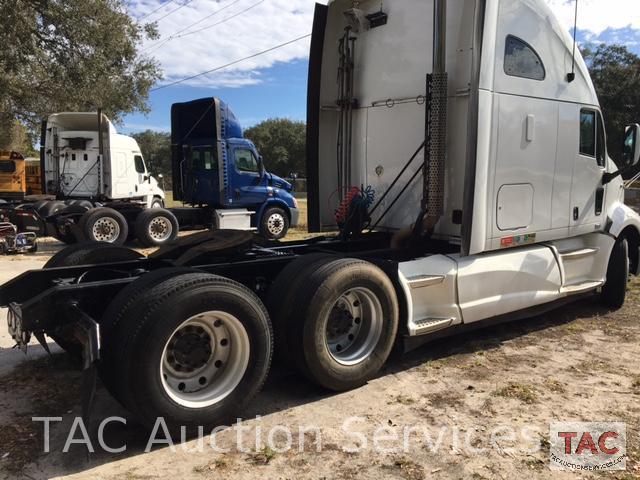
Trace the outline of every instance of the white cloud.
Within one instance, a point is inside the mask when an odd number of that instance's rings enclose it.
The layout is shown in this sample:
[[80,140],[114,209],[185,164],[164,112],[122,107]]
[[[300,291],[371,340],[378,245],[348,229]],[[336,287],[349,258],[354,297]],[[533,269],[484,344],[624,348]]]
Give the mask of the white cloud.
[[[640,2],[636,0],[579,0],[578,9],[578,27],[583,30],[588,30],[597,36],[608,28],[618,29],[628,27],[640,30]],[[575,0],[546,0],[549,5],[564,25],[569,29],[573,27],[575,11]]]
[[[141,18],[163,5],[158,11],[148,16],[144,21],[160,20],[158,26],[162,41],[147,42],[144,53],[157,59],[161,64],[165,74],[165,83],[196,74],[234,61],[310,33],[312,25],[315,0],[264,0],[253,8],[225,22],[194,34],[166,41],[177,32],[194,23],[201,22],[179,35],[221,22],[258,3],[261,0],[133,0],[129,12],[136,18]],[[238,87],[257,84],[263,81],[260,71],[277,63],[308,58],[309,38],[298,42],[215,73],[189,81],[189,85],[220,87]],[[640,30],[640,0],[580,0],[578,25],[586,38],[595,38],[608,28],[618,29],[628,27]],[[568,29],[573,27],[574,0],[545,0]],[[224,9],[210,18],[204,18],[220,9]]]
[[[158,26],[163,41],[146,42],[142,53],[156,58],[162,65],[165,75],[165,83],[196,74],[240,59],[310,33],[313,19],[314,0],[252,0],[194,0],[178,9],[186,0],[177,0],[173,2],[162,2],[167,5],[143,21],[155,21],[173,10],[176,12],[160,20]],[[309,38],[295,43],[221,71],[189,81],[189,85],[199,85],[237,87],[261,83],[260,70],[278,63],[308,58]],[[144,0],[133,3],[129,12],[136,18],[141,18],[159,7],[160,2],[156,0]],[[254,8],[223,23],[191,35],[185,34],[223,21],[256,4]],[[203,20],[192,28],[176,35],[181,29]],[[203,18],[223,8],[219,13],[205,20]],[[174,35],[174,39],[164,42]]]

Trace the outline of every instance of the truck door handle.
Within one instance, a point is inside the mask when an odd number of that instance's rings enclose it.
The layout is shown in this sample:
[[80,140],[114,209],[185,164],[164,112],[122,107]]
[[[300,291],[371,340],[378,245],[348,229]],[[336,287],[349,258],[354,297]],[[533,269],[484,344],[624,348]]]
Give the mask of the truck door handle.
[[579,218],[579,209],[578,207],[574,207],[573,212],[573,217],[574,221],[577,221]]

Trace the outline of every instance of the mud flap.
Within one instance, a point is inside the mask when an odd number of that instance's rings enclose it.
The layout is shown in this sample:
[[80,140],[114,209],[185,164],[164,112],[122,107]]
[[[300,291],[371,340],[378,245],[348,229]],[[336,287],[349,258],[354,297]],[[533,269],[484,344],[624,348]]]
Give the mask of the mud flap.
[[82,415],[85,425],[89,425],[91,410],[95,396],[97,379],[97,370],[96,363],[100,358],[100,329],[98,323],[81,309],[76,302],[67,305],[67,310],[71,318],[75,320],[73,331],[75,338],[79,341],[82,346],[82,361],[83,365],[82,388]]

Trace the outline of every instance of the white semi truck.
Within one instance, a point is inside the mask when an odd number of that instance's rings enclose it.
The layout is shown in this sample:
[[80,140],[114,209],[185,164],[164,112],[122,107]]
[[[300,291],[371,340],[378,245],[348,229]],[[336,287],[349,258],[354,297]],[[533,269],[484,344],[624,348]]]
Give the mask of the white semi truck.
[[140,149],[135,139],[118,133],[113,125],[104,114],[73,112],[71,113],[59,113],[49,116],[43,127],[41,143],[43,168],[42,173],[45,193],[68,199],[86,199],[90,200],[138,202],[148,208],[161,208],[164,204],[165,195],[157,181],[148,171]]
[[339,231],[338,237],[258,246],[246,232],[217,231],[183,239],[174,247],[147,257],[121,247],[102,244],[72,246],[55,256],[44,269],[26,273],[0,287],[0,304],[9,307],[9,329],[19,346],[25,348],[32,333],[43,343],[48,334],[69,351],[82,354],[87,380],[98,370],[107,388],[147,426],[164,416],[172,432],[221,423],[239,414],[264,383],[274,351],[318,385],[336,391],[358,387],[376,375],[397,341],[410,348],[435,338],[544,311],[585,297],[596,296],[613,309],[624,303],[629,274],[639,271],[640,217],[624,204],[621,172],[639,163],[640,126],[628,126],[623,159],[609,159],[600,107],[586,67],[564,27],[560,25],[543,0],[406,0],[393,2],[359,1],[336,0],[316,7],[310,56],[308,110],[309,229]]

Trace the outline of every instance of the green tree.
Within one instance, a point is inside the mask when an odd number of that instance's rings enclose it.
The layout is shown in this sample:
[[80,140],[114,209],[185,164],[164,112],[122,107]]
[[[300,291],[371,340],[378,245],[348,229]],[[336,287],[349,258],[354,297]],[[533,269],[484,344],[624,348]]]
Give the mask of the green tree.
[[26,157],[31,157],[38,156],[39,154],[34,147],[33,135],[21,123],[15,120],[13,122],[9,123],[2,128],[0,128],[0,150],[11,150],[19,152]]
[[602,44],[595,46],[586,46],[582,52],[588,67],[602,108],[608,140],[607,145],[609,154],[617,163],[622,157],[622,147],[625,126],[631,123],[640,123],[640,57],[631,52],[623,45],[613,45]]
[[154,24],[140,25],[127,14],[124,0],[0,0],[0,129],[8,133],[16,119],[36,133],[41,119],[54,112],[67,111],[91,111],[101,107],[108,116],[117,121],[124,114],[138,110],[147,111],[146,99],[150,88],[161,77],[159,67],[153,59],[139,55],[138,48],[145,38],[157,38],[157,31]]
[[140,147],[148,168],[153,175],[163,174],[164,180],[164,185],[166,190],[170,190],[172,185],[171,150],[171,138],[169,132],[162,132],[147,130],[132,135],[136,140]]
[[254,142],[258,150],[263,157],[266,169],[271,172],[283,177],[287,177],[292,173],[296,173],[301,177],[305,177],[306,167],[306,127],[304,122],[287,119],[268,119],[245,131],[245,136]]

